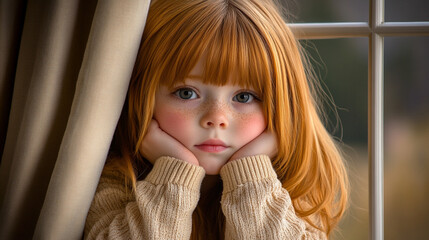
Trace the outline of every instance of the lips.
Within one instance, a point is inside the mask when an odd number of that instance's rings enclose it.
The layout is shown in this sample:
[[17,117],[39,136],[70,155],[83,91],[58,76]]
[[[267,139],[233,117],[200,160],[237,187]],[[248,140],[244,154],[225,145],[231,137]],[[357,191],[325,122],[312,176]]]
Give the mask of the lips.
[[228,148],[228,147],[223,141],[216,139],[210,139],[198,145],[195,145],[195,147],[202,151],[213,153],[221,152]]

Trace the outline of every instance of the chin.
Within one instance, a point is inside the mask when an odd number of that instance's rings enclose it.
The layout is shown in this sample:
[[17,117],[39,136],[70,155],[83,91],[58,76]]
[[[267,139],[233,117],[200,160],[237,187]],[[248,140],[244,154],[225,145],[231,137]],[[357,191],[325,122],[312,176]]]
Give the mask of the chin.
[[218,164],[208,163],[204,163],[200,162],[200,166],[203,167],[206,173],[206,175],[219,175],[220,171],[224,164]]
[[232,154],[228,152],[223,153],[221,154],[205,153],[197,152],[193,152],[199,162],[199,164],[205,171],[206,175],[219,175],[222,168],[228,161]]

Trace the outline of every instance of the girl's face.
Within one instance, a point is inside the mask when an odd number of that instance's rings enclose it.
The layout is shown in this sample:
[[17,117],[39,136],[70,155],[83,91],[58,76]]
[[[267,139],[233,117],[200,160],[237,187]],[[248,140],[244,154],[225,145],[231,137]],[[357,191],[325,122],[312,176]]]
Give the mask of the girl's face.
[[203,64],[200,60],[191,72],[192,79],[186,79],[184,84],[180,83],[171,90],[161,85],[156,94],[154,117],[157,121],[161,129],[180,142],[194,154],[198,160],[200,165],[205,169],[206,173],[211,175],[218,174],[221,168],[235,152],[261,134],[267,126],[263,111],[263,107],[260,94],[251,89],[246,89],[236,85],[229,84],[222,86],[208,85],[199,80],[194,80],[199,76],[203,76]]

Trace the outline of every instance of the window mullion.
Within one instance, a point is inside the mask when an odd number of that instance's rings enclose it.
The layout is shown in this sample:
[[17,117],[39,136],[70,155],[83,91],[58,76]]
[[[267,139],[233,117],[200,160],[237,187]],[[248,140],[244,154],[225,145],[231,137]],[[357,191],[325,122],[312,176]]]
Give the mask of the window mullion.
[[384,133],[383,119],[384,107],[383,99],[384,95],[384,65],[383,61],[384,57],[384,45],[383,36],[375,32],[377,27],[381,26],[384,21],[384,0],[371,0],[370,9],[370,20],[369,24],[372,30],[369,41],[369,57],[368,100],[368,115],[369,119],[368,126],[368,131],[369,171],[370,197],[369,195],[370,205],[370,240],[384,240],[384,214],[383,210],[384,196],[384,179],[383,175],[384,159],[383,133]]

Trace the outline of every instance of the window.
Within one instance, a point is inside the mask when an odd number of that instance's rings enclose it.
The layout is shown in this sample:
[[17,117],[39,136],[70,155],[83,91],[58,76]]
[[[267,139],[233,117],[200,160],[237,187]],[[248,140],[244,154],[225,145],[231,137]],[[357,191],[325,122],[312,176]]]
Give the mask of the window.
[[[346,157],[351,169],[351,207],[342,224],[352,226],[336,235],[340,239],[385,239],[420,239],[428,234],[429,209],[425,203],[429,197],[429,144],[429,2],[418,0],[407,1],[393,0],[372,0],[368,1],[352,0],[332,0],[328,1],[300,0],[293,4],[284,0],[287,9],[297,13],[297,21],[290,26],[319,65],[326,62],[326,67],[316,67],[339,108],[339,113],[343,126],[343,132],[339,131],[332,133],[346,142]],[[317,61],[319,55],[322,60]]]

